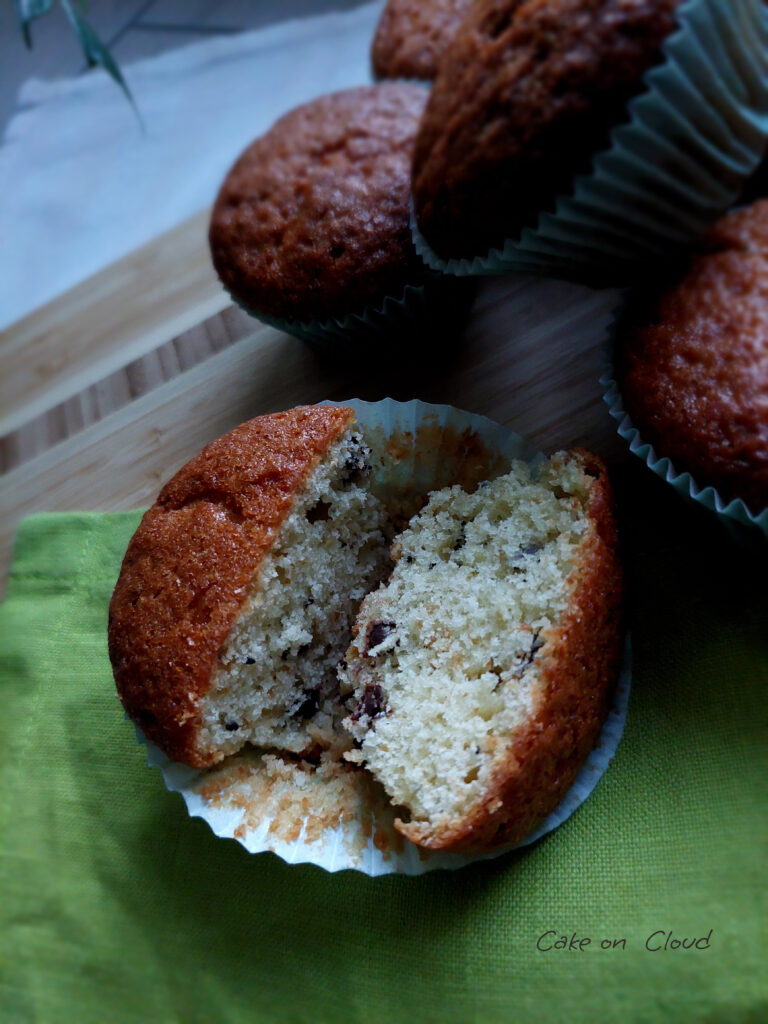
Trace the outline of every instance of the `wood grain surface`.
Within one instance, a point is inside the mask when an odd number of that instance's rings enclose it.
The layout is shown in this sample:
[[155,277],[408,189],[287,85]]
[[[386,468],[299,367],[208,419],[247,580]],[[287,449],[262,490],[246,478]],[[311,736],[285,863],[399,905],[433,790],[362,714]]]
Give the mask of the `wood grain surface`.
[[3,369],[0,397],[0,586],[4,586],[18,519],[35,511],[124,509],[149,504],[165,480],[206,443],[243,420],[260,413],[325,399],[394,397],[447,403],[489,416],[528,437],[545,452],[577,443],[589,446],[611,461],[624,455],[599,389],[601,348],[618,293],[514,275],[481,281],[463,338],[453,347],[433,338],[429,356],[404,358],[384,346],[338,362],[315,354],[302,343],[252,319],[230,303],[211,270],[205,236],[208,212],[204,211],[6,330],[0,337]]

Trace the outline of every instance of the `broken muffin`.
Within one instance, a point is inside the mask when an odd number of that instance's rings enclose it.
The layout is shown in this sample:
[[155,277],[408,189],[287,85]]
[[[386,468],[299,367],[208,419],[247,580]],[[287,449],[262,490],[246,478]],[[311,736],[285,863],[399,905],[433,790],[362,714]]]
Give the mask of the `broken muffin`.
[[438,490],[392,546],[395,566],[389,581],[365,598],[355,624],[355,636],[340,674],[351,710],[343,724],[357,743],[345,756],[370,770],[402,813],[396,827],[410,840],[423,847],[473,853],[519,842],[560,802],[599,736],[619,670],[621,573],[610,485],[603,462],[585,451],[561,452],[533,473],[526,463],[516,463],[509,473],[466,494],[459,486]]
[[362,597],[385,575],[389,562],[385,534],[387,511],[369,489],[368,449],[354,425],[355,411],[345,407],[309,406],[253,419],[210,444],[175,475],[146,514],[129,545],[109,609],[109,651],[120,699],[129,715],[170,758],[197,767],[208,767],[249,744],[298,754],[333,747],[341,735],[333,720],[341,713],[335,669],[349,641],[351,625]]

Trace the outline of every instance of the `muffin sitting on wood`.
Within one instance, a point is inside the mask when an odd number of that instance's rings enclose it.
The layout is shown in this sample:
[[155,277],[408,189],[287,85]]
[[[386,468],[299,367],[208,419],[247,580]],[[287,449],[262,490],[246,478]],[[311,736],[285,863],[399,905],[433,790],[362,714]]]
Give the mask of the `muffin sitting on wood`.
[[670,459],[676,472],[689,472],[698,487],[713,486],[726,501],[740,497],[755,515],[768,507],[768,199],[723,217],[679,281],[653,295],[638,296],[626,314],[615,347],[616,374],[625,409],[644,442],[652,444],[657,457]]
[[536,223],[540,211],[553,209],[557,196],[569,192],[575,175],[589,171],[593,156],[608,144],[611,129],[627,119],[627,102],[644,89],[644,72],[662,60],[662,43],[676,26],[676,0],[477,0],[442,58],[417,139],[414,158],[413,189],[417,224],[432,249],[441,257],[474,257],[517,237],[524,226]]
[[365,312],[366,307],[380,307],[387,297],[401,298],[406,285],[422,285],[425,268],[413,249],[409,227],[410,169],[415,134],[427,95],[422,88],[410,84],[390,83],[353,89],[318,98],[288,113],[244,151],[225,179],[214,206],[210,228],[210,246],[215,268],[228,291],[253,314],[299,322],[321,321]]

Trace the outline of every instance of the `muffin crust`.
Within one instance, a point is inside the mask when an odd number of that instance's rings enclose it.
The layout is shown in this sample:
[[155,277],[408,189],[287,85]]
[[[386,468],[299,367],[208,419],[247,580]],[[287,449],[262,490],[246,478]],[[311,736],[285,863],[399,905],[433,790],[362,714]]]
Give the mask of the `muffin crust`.
[[323,96],[290,112],[247,148],[225,178],[214,207],[209,235],[213,263],[224,285],[236,299],[254,311],[298,321],[325,319],[359,312],[367,305],[380,304],[387,295],[400,295],[407,283],[421,283],[424,267],[412,247],[409,225],[409,173],[415,135],[426,97],[422,87],[401,83],[387,83]]
[[201,757],[195,740],[200,727],[199,699],[209,690],[218,654],[244,602],[252,578],[271,547],[281,525],[291,510],[295,494],[327,449],[354,419],[354,410],[342,407],[310,406],[255,418],[211,443],[172,478],[142,520],[127,550],[109,609],[109,652],[120,699],[131,718],[173,759],[203,767],[217,759]]
[[643,74],[662,59],[662,42],[676,26],[675,9],[681,0],[476,0],[442,59],[416,141],[413,169],[413,195],[418,224],[427,241],[442,257],[472,257],[517,236],[524,225],[535,224],[539,211],[553,209],[557,195],[568,193],[574,176],[589,171],[592,157],[608,144],[611,129],[626,119],[626,103],[643,89]]
[[669,289],[655,295],[644,311],[633,310],[618,340],[616,354],[617,376],[626,409],[643,438],[654,446],[657,455],[669,457],[677,471],[689,471],[699,486],[713,485],[727,501],[738,496],[757,514],[768,505],[768,199],[721,218],[681,279]]
[[408,78],[431,80],[435,77],[439,60],[464,16],[470,8],[471,0],[388,0],[377,27],[372,47],[372,62],[375,75],[380,78]]

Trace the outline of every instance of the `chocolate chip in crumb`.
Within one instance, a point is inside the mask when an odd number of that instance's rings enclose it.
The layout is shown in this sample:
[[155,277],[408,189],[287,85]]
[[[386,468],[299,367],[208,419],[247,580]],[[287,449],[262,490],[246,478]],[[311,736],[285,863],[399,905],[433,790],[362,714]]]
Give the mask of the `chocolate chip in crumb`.
[[230,732],[233,732],[239,730],[240,726],[238,722],[234,721],[229,721],[225,723],[225,729]]
[[384,642],[388,636],[392,634],[396,628],[396,623],[389,621],[382,621],[371,624],[368,630],[366,647],[365,652],[366,654]]
[[320,500],[313,506],[306,511],[306,520],[311,524],[320,521],[327,521],[330,517],[330,511],[331,507],[330,503]]
[[461,549],[465,545],[466,541],[466,534],[465,530],[466,526],[466,521],[462,521],[459,535],[453,545],[453,551],[457,551]]
[[247,665],[251,665],[255,664],[255,658],[254,658],[250,656],[246,656],[242,664]]
[[341,479],[342,484],[355,482],[372,469],[368,459],[371,450],[364,444],[360,438],[356,436],[350,439],[349,453],[343,465]]
[[292,713],[296,717],[302,719],[312,718],[319,709],[320,703],[319,689],[304,691],[304,699]]
[[513,672],[515,678],[522,678],[523,674],[533,665],[537,653],[544,645],[544,641],[539,639],[540,630],[536,630],[533,636],[530,647],[527,651],[522,651],[517,654],[517,664]]
[[305,643],[300,646],[297,650],[297,656],[302,656],[306,654],[309,650],[311,645],[310,643]]
[[352,721],[357,721],[363,717],[374,718],[381,714],[385,707],[383,690],[379,684],[367,684],[362,696],[359,701],[356,709],[350,717]]

